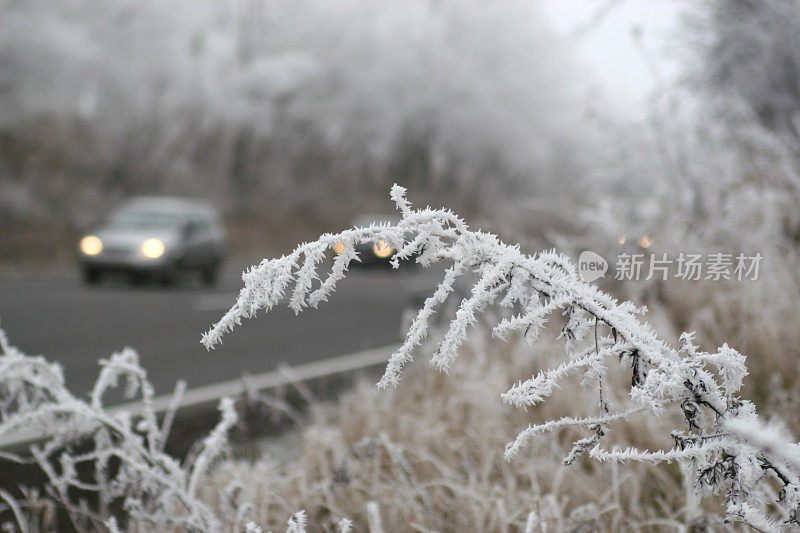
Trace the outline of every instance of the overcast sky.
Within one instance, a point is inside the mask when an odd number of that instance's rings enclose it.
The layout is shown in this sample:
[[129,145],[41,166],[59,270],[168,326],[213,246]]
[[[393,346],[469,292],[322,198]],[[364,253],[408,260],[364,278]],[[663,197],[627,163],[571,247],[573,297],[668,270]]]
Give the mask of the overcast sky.
[[[684,2],[677,0],[541,0],[542,10],[557,32],[575,39],[579,53],[578,60],[587,68],[587,74],[597,81],[598,88],[617,112],[638,114],[643,109],[647,96],[657,85],[657,77],[642,51],[643,48],[656,67],[661,78],[668,81],[676,76],[677,67],[672,53],[675,49],[673,33],[678,26],[680,10],[686,7]],[[635,28],[640,28],[641,45],[637,45],[633,33]]]

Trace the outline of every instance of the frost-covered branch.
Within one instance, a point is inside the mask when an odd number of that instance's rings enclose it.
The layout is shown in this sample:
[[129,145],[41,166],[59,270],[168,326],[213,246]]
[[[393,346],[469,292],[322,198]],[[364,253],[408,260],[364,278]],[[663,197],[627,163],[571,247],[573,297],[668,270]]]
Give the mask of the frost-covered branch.
[[[300,245],[290,255],[263,261],[243,274],[244,285],[233,307],[201,339],[208,349],[220,343],[224,334],[261,309],[269,310],[289,297],[288,305],[297,312],[327,300],[353,261],[359,260],[356,245],[384,239],[396,250],[391,265],[413,258],[424,267],[436,263],[448,263],[442,282],[419,310],[402,345],[392,354],[378,386],[384,389],[394,387],[430,328],[430,319],[453,292],[457,279],[472,274],[475,280],[469,294],[463,298],[429,363],[447,372],[455,362],[468,331],[488,307],[497,307],[507,312],[492,329],[495,336],[504,339],[516,333],[534,340],[553,317],[563,320],[561,332],[568,358],[561,364],[517,383],[501,397],[509,404],[525,407],[546,400],[569,374],[582,374],[582,382],[599,387],[601,415],[561,419],[525,429],[506,449],[506,460],[513,460],[536,432],[568,427],[591,432],[576,441],[564,462],[570,463],[583,453],[600,460],[659,462],[678,461],[691,465],[698,494],[725,492],[726,517],[763,529],[774,529],[774,517],[767,516],[762,487],[765,479],[777,480],[783,487],[775,504],[780,520],[800,526],[800,483],[796,466],[769,456],[738,432],[729,430],[733,422],[751,428],[758,421],[753,404],[736,396],[747,373],[744,357],[726,344],[714,353],[703,352],[692,344],[692,334],[684,334],[677,349],[660,338],[640,317],[645,311],[628,302],[620,302],[580,279],[569,259],[552,251],[527,256],[516,246],[505,245],[495,235],[469,229],[464,221],[447,209],[412,209],[403,188],[395,185],[390,194],[403,218],[395,225],[376,225],[321,236],[317,241]],[[667,409],[680,409],[686,428],[672,433],[676,446],[670,450],[603,450],[600,443],[614,423],[640,413],[660,416]],[[629,408],[612,414],[602,394],[609,362],[619,363],[630,372]],[[326,276],[320,272],[328,256],[333,256],[332,266]],[[340,254],[332,254],[338,243]]]
[[[139,363],[136,352],[128,348],[100,362],[101,370],[88,402],[77,398],[66,388],[61,367],[42,358],[24,355],[8,343],[4,333],[0,329],[0,439],[34,431],[48,437],[44,444],[31,446],[29,455],[3,453],[3,459],[25,463],[37,463],[48,479],[50,495],[65,506],[76,525],[88,518],[96,530],[113,517],[105,514],[111,502],[119,501],[132,518],[140,523],[161,526],[177,526],[189,531],[218,531],[220,521],[197,495],[198,480],[226,445],[227,432],[237,420],[231,399],[223,399],[220,404],[222,420],[202,444],[194,461],[185,465],[163,452],[172,413],[166,413],[164,426],[159,427],[152,403],[153,389]],[[109,390],[123,384],[127,398],[140,394],[142,411],[135,415],[125,411],[111,412],[103,406],[103,395]],[[100,510],[95,513],[82,508],[76,497],[75,490],[95,492],[101,501]],[[87,477],[87,466],[94,472]],[[11,504],[16,516],[20,512]],[[184,389],[179,385],[178,394]]]
[[[221,420],[183,462],[167,454],[164,447],[175,413],[182,399],[185,383],[179,381],[160,426],[153,405],[153,389],[135,351],[127,348],[100,362],[101,370],[88,402],[77,398],[66,388],[61,367],[40,357],[26,356],[9,343],[4,331],[0,328],[0,439],[35,433],[42,436],[43,444],[31,445],[28,454],[0,451],[0,460],[37,465],[47,477],[47,496],[63,505],[77,531],[111,531],[178,529],[197,532],[239,531],[260,532],[261,526],[246,519],[255,514],[255,506],[241,498],[241,484],[235,483],[222,492],[227,505],[216,510],[205,501],[201,488],[214,462],[226,451],[228,434],[238,420],[233,400],[225,397],[220,402]],[[0,512],[10,512],[14,522],[0,523],[0,529],[30,531],[26,509],[32,506],[0,488]],[[108,410],[103,404],[103,395],[122,385],[127,399],[133,399],[138,394],[142,408],[138,413]],[[306,532],[305,510],[294,514],[287,523],[287,532]],[[352,523],[343,517],[338,524],[339,531],[348,532]],[[113,503],[119,504],[127,516],[113,515],[110,510]],[[86,505],[86,493],[96,494],[98,505]]]

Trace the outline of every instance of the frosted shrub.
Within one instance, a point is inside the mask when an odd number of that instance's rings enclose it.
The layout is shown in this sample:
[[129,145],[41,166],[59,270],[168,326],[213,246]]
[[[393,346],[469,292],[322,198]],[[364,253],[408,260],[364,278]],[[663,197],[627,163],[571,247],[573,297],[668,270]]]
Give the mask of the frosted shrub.
[[[101,371],[87,402],[77,398],[66,388],[61,367],[40,357],[26,356],[9,343],[4,331],[0,328],[0,439],[22,435],[41,435],[44,445],[31,445],[29,455],[0,450],[0,460],[37,465],[47,477],[46,498],[40,498],[37,492],[20,487],[28,500],[22,503],[0,487],[0,515],[8,511],[21,532],[44,530],[34,516],[39,510],[52,511],[54,501],[64,507],[75,529],[79,531],[160,531],[178,528],[183,531],[204,532],[235,531],[260,532],[260,526],[250,520],[255,506],[240,499],[241,485],[235,482],[224,488],[219,496],[227,505],[216,513],[204,501],[201,493],[213,464],[226,453],[228,433],[238,421],[232,399],[224,398],[219,403],[220,420],[208,436],[193,446],[193,450],[183,462],[165,453],[164,448],[176,410],[183,396],[185,384],[179,381],[169,406],[160,423],[153,407],[153,389],[135,351],[129,348],[100,361]],[[105,393],[121,385],[128,399],[139,397],[141,407],[133,415],[129,410],[109,410],[102,404]],[[302,533],[306,530],[305,511],[298,511],[287,522],[287,532]],[[126,524],[120,524],[110,509],[118,503],[126,514]],[[0,523],[2,531],[15,531],[13,523]],[[349,520],[341,519],[340,531],[349,531]],[[96,495],[97,504],[88,504],[88,494]]]
[[[536,435],[571,427],[584,433],[566,454],[564,464],[571,464],[582,454],[599,461],[679,462],[700,496],[723,494],[726,518],[763,530],[778,529],[778,520],[800,526],[800,483],[797,466],[784,443],[774,449],[752,438],[757,432],[758,419],[753,404],[737,396],[747,372],[742,355],[725,344],[714,353],[699,350],[689,332],[682,335],[677,349],[661,339],[638,317],[645,312],[629,302],[621,303],[581,280],[568,258],[550,251],[528,256],[517,247],[506,245],[490,234],[472,230],[449,210],[413,210],[402,187],[394,186],[390,194],[403,218],[397,225],[375,225],[322,236],[316,241],[302,244],[289,255],[265,261],[243,274],[244,286],[232,308],[201,339],[209,349],[242,320],[284,302],[297,313],[327,300],[353,261],[357,261],[356,244],[384,238],[396,251],[392,266],[414,257],[422,266],[447,263],[443,280],[420,309],[399,349],[390,358],[378,387],[388,389],[398,385],[404,367],[412,361],[415,349],[427,335],[432,317],[454,291],[454,285],[460,277],[475,276],[470,295],[465,296],[430,360],[431,365],[446,372],[453,367],[469,329],[490,306],[503,311],[492,325],[494,335],[502,340],[519,333],[533,341],[552,317],[562,320],[561,336],[567,357],[557,366],[520,381],[500,396],[507,403],[524,409],[547,400],[567,376],[578,375],[583,385],[597,388],[597,412],[530,425],[506,446],[505,459],[513,461]],[[663,450],[604,449],[602,441],[616,423],[637,416],[660,416],[668,410],[678,410],[685,426],[670,433],[675,447]],[[613,405],[607,378],[612,362],[630,373],[630,388],[623,406]],[[326,277],[319,273],[337,243],[342,243],[342,252],[334,257]]]
[[[29,456],[0,451],[0,458],[16,462],[37,464],[46,475],[48,495],[65,507],[76,529],[83,531],[109,529],[116,532],[118,524],[108,510],[112,504],[119,503],[132,519],[148,529],[153,527],[178,526],[188,531],[219,531],[220,521],[196,495],[209,466],[222,452],[226,444],[227,432],[237,421],[232,400],[225,398],[220,403],[221,419],[212,432],[183,464],[163,451],[174,413],[182,394],[183,384],[179,383],[170,409],[159,424],[152,406],[153,390],[139,364],[137,353],[128,348],[100,362],[101,370],[88,402],[75,397],[66,388],[61,367],[42,358],[25,355],[10,345],[4,333],[0,329],[0,439],[30,432],[50,436],[44,444],[31,446]],[[127,398],[139,395],[142,407],[140,416],[135,417],[128,411],[111,412],[103,406],[103,397],[111,389],[124,383]],[[0,503],[9,506],[22,531],[27,531],[21,505],[4,492]],[[76,495],[96,493],[99,504],[91,509],[84,499]]]

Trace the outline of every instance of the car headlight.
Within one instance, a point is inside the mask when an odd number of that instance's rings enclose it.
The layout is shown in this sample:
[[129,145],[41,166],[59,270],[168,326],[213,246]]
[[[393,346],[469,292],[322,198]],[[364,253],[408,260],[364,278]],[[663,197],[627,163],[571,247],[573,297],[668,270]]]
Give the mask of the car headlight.
[[151,259],[155,259],[161,257],[164,253],[165,247],[162,241],[158,239],[152,238],[154,239],[149,239],[144,242],[141,247],[141,252],[144,257]]
[[394,251],[385,240],[381,239],[373,246],[373,252],[377,257],[382,258],[386,258],[392,255],[393,251]]
[[87,235],[81,239],[79,246],[81,251],[86,255],[93,256],[98,254],[102,251],[103,247],[102,242],[97,236],[91,235]]

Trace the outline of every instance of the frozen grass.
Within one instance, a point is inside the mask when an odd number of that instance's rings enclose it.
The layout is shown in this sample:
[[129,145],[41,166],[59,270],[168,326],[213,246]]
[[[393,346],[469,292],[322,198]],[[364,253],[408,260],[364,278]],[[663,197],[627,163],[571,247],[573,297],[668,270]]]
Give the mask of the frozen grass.
[[[447,375],[412,366],[396,391],[379,392],[372,382],[363,381],[333,404],[312,408],[313,421],[302,429],[302,444],[291,438],[288,446],[296,446],[294,458],[285,461],[266,456],[257,460],[228,460],[215,467],[201,494],[219,515],[225,513],[228,503],[217,496],[232,483],[241,482],[241,500],[255,503],[253,519],[268,528],[282,528],[287,516],[299,509],[306,509],[310,524],[330,531],[341,517],[353,519],[357,532],[368,529],[370,502],[378,502],[381,522],[386,530],[449,531],[525,531],[530,516],[533,531],[612,531],[629,530],[672,531],[722,521],[698,507],[683,486],[677,465],[601,464],[583,458],[570,466],[560,465],[565,451],[577,435],[572,429],[537,437],[526,452],[510,464],[503,459],[503,447],[527,424],[575,414],[597,403],[596,390],[569,383],[545,404],[523,411],[504,405],[499,396],[520,376],[557,365],[563,347],[550,331],[533,347],[522,341],[498,343],[477,329],[464,348],[464,360]],[[632,418],[630,424],[617,427],[614,437],[622,443],[645,449],[665,449],[673,445],[663,439],[681,420],[674,414],[658,420],[651,417]],[[610,391],[624,391],[625,374],[613,375]]]
[[[455,298],[461,302],[428,363],[448,374],[453,369],[470,328],[480,320],[491,326],[492,337],[504,340],[519,334],[535,341],[548,321],[563,323],[560,335],[568,358],[524,381],[516,379],[501,399],[517,407],[532,407],[552,397],[567,376],[577,374],[582,385],[596,384],[597,402],[577,401],[577,394],[570,397],[572,409],[567,416],[531,423],[505,446],[504,459],[512,461],[540,435],[572,428],[591,433],[577,439],[562,463],[569,466],[585,453],[599,462],[678,463],[697,497],[717,500],[724,490],[725,520],[745,523],[760,531],[778,531],[782,524],[800,524],[800,487],[794,467],[787,463],[786,435],[777,429],[767,448],[751,440],[762,428],[753,403],[738,397],[746,372],[745,357],[724,342],[715,354],[699,350],[692,332],[682,332],[676,349],[636,317],[646,312],[629,302],[622,303],[581,280],[568,258],[549,251],[530,256],[488,234],[472,230],[449,210],[413,210],[402,187],[394,186],[390,194],[404,218],[394,226],[375,225],[322,236],[316,241],[302,244],[290,254],[263,262],[244,273],[244,286],[232,308],[202,336],[203,345],[211,349],[243,320],[284,302],[297,313],[327,300],[353,260],[357,260],[356,243],[384,239],[397,249],[392,266],[419,253],[416,261],[424,266],[439,262],[452,263],[434,294],[430,296],[414,318],[402,346],[391,356],[378,388],[391,390],[399,384],[403,368],[414,359],[414,349],[426,338],[432,318],[467,272],[472,272],[470,295]],[[615,435],[610,448],[601,443],[612,424],[619,425],[643,414],[653,416],[662,430],[667,407],[683,413],[683,423],[668,426],[674,446],[643,446],[623,434]],[[341,248],[324,278],[320,277],[326,252],[335,245]],[[626,369],[630,365],[629,381],[611,380],[610,365]],[[616,394],[614,385],[631,390],[624,400]],[[686,516],[696,513],[696,505],[689,497]],[[379,519],[374,505],[369,506],[372,523]],[[636,436],[649,425],[637,423]],[[599,332],[601,324],[611,331]]]
[[[396,390],[380,393],[371,381],[362,381],[333,404],[312,404],[308,423],[281,439],[278,454],[274,449],[256,460],[228,459],[215,463],[196,483],[198,502],[222,520],[219,531],[241,531],[242,524],[252,519],[272,531],[286,530],[286,518],[305,508],[310,531],[335,530],[343,516],[354,520],[355,531],[376,530],[379,522],[385,531],[701,531],[707,526],[727,527],[712,511],[721,509],[720,502],[708,498],[700,507],[683,485],[676,465],[614,464],[580,459],[570,466],[560,466],[564,451],[577,436],[571,429],[539,436],[512,464],[503,460],[503,447],[524,425],[574,414],[596,404],[595,390],[568,381],[548,402],[522,412],[502,403],[500,396],[519,375],[531,374],[558,364],[563,348],[556,328],[547,329],[534,347],[516,338],[505,344],[491,339],[483,326],[478,326],[462,349],[464,360],[447,375],[430,371],[422,365],[412,366]],[[641,449],[664,449],[672,445],[663,438],[682,421],[675,412],[660,419],[642,416],[616,428],[610,444],[634,445]],[[25,513],[33,530],[54,530],[52,500],[39,498]],[[608,402],[623,402],[612,394],[626,390],[627,372],[608,373]],[[152,525],[134,520],[125,526],[124,531],[152,531]],[[665,314],[649,317],[658,329],[669,328]],[[420,353],[431,353],[431,341],[420,347]]]

